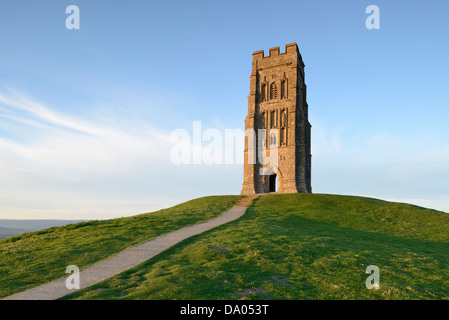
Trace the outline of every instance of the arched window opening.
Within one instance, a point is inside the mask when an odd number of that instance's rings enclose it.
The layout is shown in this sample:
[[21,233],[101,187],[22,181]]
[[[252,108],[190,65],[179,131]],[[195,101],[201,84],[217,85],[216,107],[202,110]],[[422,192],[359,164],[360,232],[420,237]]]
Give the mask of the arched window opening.
[[286,89],[286,82],[284,79],[281,83],[281,99],[285,99],[287,98]]
[[272,82],[274,83],[271,83],[270,88],[270,100],[278,99],[278,88],[276,82]]

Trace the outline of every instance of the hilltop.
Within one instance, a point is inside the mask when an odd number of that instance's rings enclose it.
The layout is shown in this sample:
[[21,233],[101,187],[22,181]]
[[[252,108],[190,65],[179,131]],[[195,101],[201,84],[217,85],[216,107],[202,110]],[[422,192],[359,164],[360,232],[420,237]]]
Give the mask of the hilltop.
[[[412,205],[361,197],[319,194],[269,194],[256,199],[241,218],[184,241],[150,260],[113,278],[66,297],[66,299],[449,299],[449,214]],[[76,264],[82,268],[132,245],[187,225],[207,220],[225,211],[239,200],[241,196],[221,196],[196,199],[165,210],[127,218],[88,222],[50,229],[0,241],[1,280],[3,284],[0,295],[5,296],[65,275],[63,270],[67,264]],[[370,265],[377,265],[380,271],[380,290],[369,290],[365,287],[366,269]]]

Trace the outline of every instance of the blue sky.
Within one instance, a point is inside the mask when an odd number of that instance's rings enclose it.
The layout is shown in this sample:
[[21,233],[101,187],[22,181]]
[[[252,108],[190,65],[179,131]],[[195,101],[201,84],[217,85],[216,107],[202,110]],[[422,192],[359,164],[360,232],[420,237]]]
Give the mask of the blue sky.
[[[360,195],[416,204],[449,212],[449,89],[449,43],[449,3],[445,1],[384,1],[380,0],[304,1],[60,1],[27,1],[17,0],[0,3],[0,218],[103,219],[151,211],[197,197],[214,194],[238,194],[241,189],[243,170],[241,164],[175,165],[170,162],[171,131],[182,128],[192,132],[193,121],[201,121],[202,129],[244,129],[252,52],[279,46],[283,52],[285,44],[297,42],[304,60],[308,90],[309,118],[312,125],[312,186],[315,193]],[[65,27],[66,7],[73,4],[80,8],[80,30],[69,30]],[[365,26],[367,5],[377,5],[380,10],[380,30],[368,30]]]

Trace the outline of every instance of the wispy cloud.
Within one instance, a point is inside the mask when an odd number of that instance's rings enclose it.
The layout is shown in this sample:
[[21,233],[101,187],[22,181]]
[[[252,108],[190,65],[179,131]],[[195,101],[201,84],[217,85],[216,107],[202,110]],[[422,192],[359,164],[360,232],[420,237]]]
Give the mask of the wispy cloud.
[[[137,170],[136,163],[150,163],[156,159],[168,155],[167,146],[170,135],[143,127],[136,127],[134,123],[129,123],[118,126],[112,126],[93,117],[83,119],[67,115],[37,101],[15,90],[9,89],[7,93],[0,93],[0,103],[4,111],[0,116],[5,120],[17,122],[21,133],[25,132],[33,138],[28,141],[20,141],[12,136],[6,138],[0,137],[0,151],[9,161],[13,161],[17,170],[52,175],[56,174],[62,179],[81,179],[96,174],[115,172],[126,172]],[[114,123],[121,123],[118,118]]]
[[[170,134],[163,131],[152,129],[147,123],[143,124],[139,117],[123,119],[118,116],[112,119],[113,112],[109,111],[106,116],[96,110],[82,118],[66,114],[63,107],[56,108],[40,102],[16,90],[7,89],[0,92],[0,177],[0,218],[40,218],[44,217],[75,218],[104,218],[113,216],[134,214],[154,209],[155,204],[163,206],[162,202],[173,204],[175,196],[163,197],[133,189],[133,185],[141,184],[145,181],[157,181],[156,185],[160,183],[160,178],[169,167]],[[130,190],[121,197],[117,196],[124,188]]]

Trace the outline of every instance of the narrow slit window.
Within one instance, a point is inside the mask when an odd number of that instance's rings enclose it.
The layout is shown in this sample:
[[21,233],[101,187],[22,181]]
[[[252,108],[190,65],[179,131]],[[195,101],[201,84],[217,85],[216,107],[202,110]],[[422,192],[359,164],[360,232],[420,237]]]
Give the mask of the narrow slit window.
[[273,82],[270,86],[270,100],[278,99],[278,88],[276,82]]

